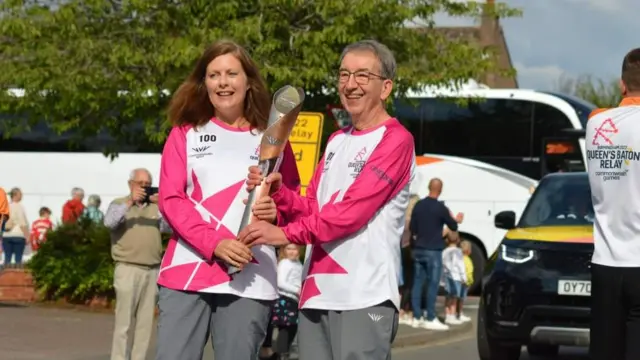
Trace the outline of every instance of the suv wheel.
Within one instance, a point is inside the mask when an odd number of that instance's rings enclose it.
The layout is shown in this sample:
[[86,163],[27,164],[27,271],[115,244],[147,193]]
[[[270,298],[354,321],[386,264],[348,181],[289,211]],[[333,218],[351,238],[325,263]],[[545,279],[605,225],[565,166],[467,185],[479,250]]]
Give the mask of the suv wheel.
[[485,318],[485,313],[484,302],[481,300],[478,312],[477,333],[477,343],[478,353],[481,360],[519,360],[521,353],[521,345],[505,344],[494,338],[490,337],[487,331],[487,326]]
[[558,355],[559,351],[559,345],[537,344],[529,344],[527,347],[528,354],[531,356],[542,357],[553,357]]

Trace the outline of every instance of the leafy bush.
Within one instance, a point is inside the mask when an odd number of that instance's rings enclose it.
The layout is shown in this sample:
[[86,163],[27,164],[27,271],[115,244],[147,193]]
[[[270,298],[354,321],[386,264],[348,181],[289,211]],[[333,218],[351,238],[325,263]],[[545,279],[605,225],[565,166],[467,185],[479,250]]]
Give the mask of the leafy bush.
[[[87,219],[82,219],[77,223],[61,225],[47,234],[47,240],[30,260],[28,266],[32,273],[35,284],[41,294],[43,300],[58,300],[62,299],[74,303],[87,303],[97,297],[109,299],[114,299],[113,281],[114,263],[111,257],[109,230],[101,224],[96,224]],[[163,243],[165,247],[169,236],[163,236]]]
[[110,254],[110,242],[109,231],[106,227],[94,223],[87,219],[83,219],[76,223],[62,225],[47,234],[47,240],[30,260],[27,266],[31,269],[34,281],[44,300],[53,300],[64,299],[71,302],[86,302],[95,297],[102,297],[113,298],[113,274],[114,264]]

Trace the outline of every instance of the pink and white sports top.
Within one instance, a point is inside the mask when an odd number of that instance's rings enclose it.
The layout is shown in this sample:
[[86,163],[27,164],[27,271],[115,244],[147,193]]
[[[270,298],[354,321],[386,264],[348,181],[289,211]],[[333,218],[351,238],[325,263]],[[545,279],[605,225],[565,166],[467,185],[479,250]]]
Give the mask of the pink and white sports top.
[[297,244],[311,244],[307,248],[303,277],[304,281],[300,296],[300,308],[335,310],[350,310],[366,308],[390,300],[399,308],[399,299],[397,277],[400,265],[400,242],[405,224],[404,218],[409,201],[409,187],[414,175],[415,159],[413,136],[393,117],[375,128],[359,131],[349,127],[338,131],[330,137],[324,155],[315,172],[304,197],[283,187],[273,195],[279,211],[286,215],[290,223],[282,228],[288,240]]
[[[236,238],[245,206],[242,201],[248,197],[245,184],[249,167],[258,163],[259,146],[262,134],[256,130],[233,128],[214,118],[205,125],[197,129],[187,126],[173,128],[167,140],[162,154],[159,187],[159,209],[174,231],[162,260],[158,281],[158,285],[177,290],[232,294],[247,298],[266,300],[272,300],[278,298],[276,269],[277,265],[274,247],[264,245],[253,247],[254,261],[232,278],[228,275],[226,266],[213,257],[214,249],[221,240]],[[287,143],[280,170],[286,186],[294,193],[299,192],[300,182],[293,152]]]

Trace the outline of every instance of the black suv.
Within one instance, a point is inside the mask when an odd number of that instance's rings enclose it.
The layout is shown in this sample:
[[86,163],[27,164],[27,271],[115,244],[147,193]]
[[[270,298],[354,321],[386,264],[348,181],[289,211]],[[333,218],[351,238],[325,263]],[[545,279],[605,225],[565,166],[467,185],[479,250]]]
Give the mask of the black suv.
[[590,191],[586,173],[558,173],[543,177],[523,212],[520,220],[516,225],[516,214],[512,211],[504,211],[495,215],[495,226],[508,231],[498,248],[488,261],[484,273],[477,328],[478,351],[481,360],[519,360],[522,345],[527,346],[528,352],[535,356],[552,356],[557,354],[560,345],[589,346],[590,300],[591,287],[590,274],[590,262],[593,251],[593,210]]

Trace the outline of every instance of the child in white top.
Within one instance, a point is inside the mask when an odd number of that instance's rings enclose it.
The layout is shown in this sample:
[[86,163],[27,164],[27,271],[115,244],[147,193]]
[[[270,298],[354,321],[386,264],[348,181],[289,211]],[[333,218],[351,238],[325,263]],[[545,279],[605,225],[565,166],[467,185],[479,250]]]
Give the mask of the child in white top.
[[298,245],[290,244],[285,247],[280,249],[278,266],[277,271],[277,284],[280,297],[276,302],[274,306],[271,321],[274,327],[278,329],[275,347],[275,351],[279,360],[289,360],[289,350],[297,332],[298,322],[298,304],[302,280],[302,273],[303,267],[299,259],[300,253]]
[[448,247],[443,250],[443,273],[445,288],[447,295],[445,306],[446,317],[445,318],[445,324],[454,325],[462,324],[462,321],[457,318],[457,309],[460,302],[463,297],[463,286],[467,281],[467,277],[465,269],[464,256],[462,249],[458,248],[459,241],[459,237],[451,234],[447,238]]
[[298,246],[294,244],[289,244],[280,251],[280,258],[278,264],[277,272],[278,276],[277,281],[278,290],[280,297],[286,297],[293,300],[298,301],[301,287],[302,277],[302,265],[299,259],[300,252]]

